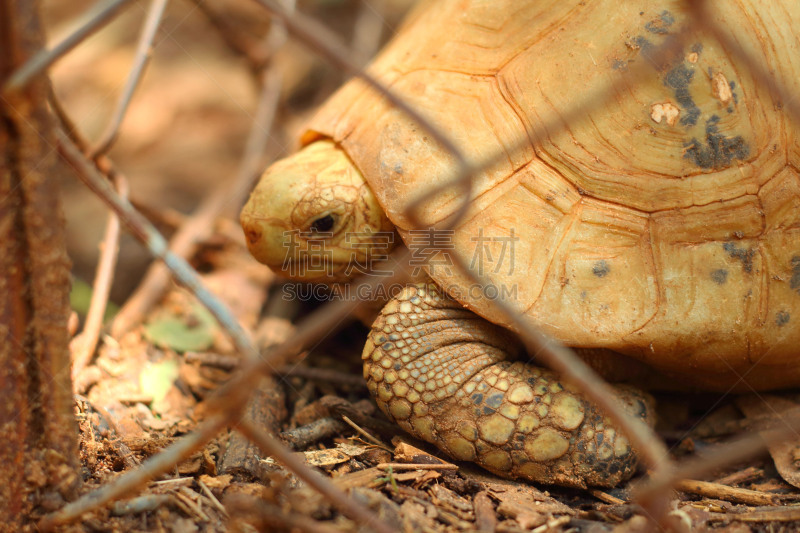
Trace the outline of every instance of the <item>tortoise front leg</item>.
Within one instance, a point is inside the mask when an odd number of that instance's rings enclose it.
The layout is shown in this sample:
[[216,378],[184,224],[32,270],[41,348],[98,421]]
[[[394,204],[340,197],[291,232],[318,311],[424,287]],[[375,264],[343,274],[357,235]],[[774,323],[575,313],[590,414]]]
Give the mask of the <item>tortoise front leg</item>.
[[[573,487],[613,486],[630,477],[635,471],[636,457],[627,439],[616,431],[607,419],[574,388],[562,383],[554,372],[512,360],[520,346],[505,330],[476,315],[445,295],[433,283],[409,286],[386,305],[374,323],[363,353],[365,379],[381,410],[408,432],[435,445],[456,459],[473,461],[498,475]],[[652,421],[649,397],[631,388],[617,388],[619,397],[634,415]]]

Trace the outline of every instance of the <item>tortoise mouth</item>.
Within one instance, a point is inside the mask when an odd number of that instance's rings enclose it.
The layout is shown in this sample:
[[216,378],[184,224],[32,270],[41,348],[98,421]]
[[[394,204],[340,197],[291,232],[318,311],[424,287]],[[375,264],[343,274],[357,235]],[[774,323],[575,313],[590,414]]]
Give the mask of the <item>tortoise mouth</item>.
[[354,250],[341,248],[336,240],[327,239],[325,233],[313,233],[305,235],[298,231],[289,230],[282,224],[276,224],[274,220],[243,212],[240,219],[248,248],[253,257],[281,276],[296,281],[319,283],[329,285],[350,280],[349,272],[361,259]]

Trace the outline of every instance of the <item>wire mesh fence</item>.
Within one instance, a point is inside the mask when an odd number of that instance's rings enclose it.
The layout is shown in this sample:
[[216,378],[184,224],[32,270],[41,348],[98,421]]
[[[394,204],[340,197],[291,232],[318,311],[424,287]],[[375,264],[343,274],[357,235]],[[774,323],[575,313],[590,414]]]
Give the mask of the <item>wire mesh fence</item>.
[[[669,350],[685,353],[693,341],[706,358],[676,364],[695,365],[685,379],[725,391],[793,384],[791,296],[796,289],[792,210],[797,202],[795,125],[800,118],[797,92],[800,10],[791,3],[717,2],[621,3],[475,2],[471,9],[450,1],[424,2],[405,27],[399,24],[404,2],[295,6],[293,2],[192,2],[181,4],[155,0],[150,4],[121,1],[98,3],[83,25],[5,80],[2,93],[13,92],[59,60],[102,24],[108,23],[122,11],[141,23],[124,26],[128,44],[139,34],[129,67],[114,73],[112,85],[121,96],[96,117],[91,99],[80,99],[81,82],[55,64],[52,107],[60,119],[59,151],[116,214],[109,223],[94,306],[75,349],[75,378],[87,366],[98,345],[120,221],[164,263],[153,264],[110,326],[115,338],[136,327],[165,294],[172,276],[191,289],[225,328],[243,359],[240,372],[217,394],[217,409],[193,432],[160,455],[45,518],[42,528],[70,521],[169,470],[236,420],[242,433],[324,495],[346,515],[383,532],[391,529],[368,509],[286,452],[276,439],[240,417],[259,381],[342,324],[342,317],[364,306],[359,299],[337,299],[305,318],[289,341],[260,354],[249,334],[201,283],[185,260],[219,230],[218,218],[235,215],[267,162],[286,154],[296,140],[333,139],[362,171],[408,247],[390,258],[398,264],[414,259],[413,232],[439,235],[426,259],[448,257],[452,270],[437,277],[428,261],[424,266],[441,286],[520,287],[514,299],[462,296],[461,302],[516,332],[536,359],[563,374],[627,434],[651,474],[635,494],[649,520],[662,521],[668,506],[664,488],[796,434],[796,421],[788,418],[773,433],[746,436],[710,459],[676,465],[653,430],[627,414],[601,379],[578,357],[538,329],[575,344],[628,352],[676,377],[681,374],[663,360]],[[241,78],[233,84],[206,75],[228,102],[202,114],[203,95],[192,95],[193,83],[153,64],[155,82],[147,87],[146,65],[162,51],[189,58],[192,73],[210,71],[178,37],[190,16],[204,21],[185,35],[200,46],[203,30],[218,35],[201,57],[212,62],[239,61],[212,71]],[[201,181],[207,193],[192,216],[166,217],[160,204],[144,199],[162,180],[127,183],[116,153],[133,175],[178,175],[190,187]],[[198,132],[212,113],[240,114],[238,121],[215,120],[213,124],[230,125],[234,141],[220,156],[226,164],[213,166],[176,138],[147,165],[135,161],[165,134],[231,142],[225,132]],[[477,228],[498,224],[522,242],[516,260],[526,271],[490,269],[483,249],[500,257],[500,241],[485,249]],[[579,225],[590,227],[571,251],[572,263],[556,274],[560,242]],[[367,275],[352,283],[367,289],[406,281],[407,272],[387,270],[384,275]],[[340,74],[356,77],[303,129]],[[126,199],[127,194],[174,234],[169,242]],[[348,44],[302,11],[320,12],[352,40]],[[185,120],[181,108],[182,93],[202,105],[198,118]],[[588,286],[625,309],[586,303]],[[566,299],[547,301],[549,295],[574,289],[574,306],[559,313]],[[361,70],[385,39],[396,38],[371,69]],[[87,54],[70,65],[83,70],[103,56]],[[291,48],[298,41],[333,67]],[[786,367],[785,377],[765,369],[764,361]],[[713,338],[723,322],[732,329],[725,338]],[[82,115],[76,127],[67,100]],[[223,60],[207,51],[228,47]],[[726,285],[732,293],[702,294]],[[732,304],[732,295],[759,303]],[[92,68],[89,77],[103,79],[103,69]],[[720,256],[736,267],[714,267]],[[672,304],[691,292],[697,300]],[[180,90],[166,90],[169,83],[184,83]],[[137,106],[137,89],[147,104]],[[697,254],[681,264],[681,254]],[[86,141],[87,123],[95,133]]]

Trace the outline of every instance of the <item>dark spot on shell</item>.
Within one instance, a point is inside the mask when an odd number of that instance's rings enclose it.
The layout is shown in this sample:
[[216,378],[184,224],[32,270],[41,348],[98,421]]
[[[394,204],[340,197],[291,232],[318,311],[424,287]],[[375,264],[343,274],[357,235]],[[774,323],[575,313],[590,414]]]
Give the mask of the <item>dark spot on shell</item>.
[[611,475],[616,475],[620,470],[620,466],[618,462],[614,461],[611,461],[608,468],[608,473]]
[[476,405],[480,405],[483,401],[483,394],[481,393],[475,393],[477,394],[473,394],[471,398],[474,404]]
[[605,260],[600,260],[594,263],[592,268],[592,272],[595,276],[600,277],[604,277],[609,273],[610,269],[608,264]]
[[[755,250],[751,249],[738,248],[735,243],[731,242],[723,243],[723,250],[733,259],[741,261],[743,270],[748,273],[752,272],[753,262],[753,258],[755,254]],[[794,271],[798,277],[798,284],[800,284],[800,258],[798,258],[798,268]],[[794,264],[794,257],[793,259],[793,266]],[[794,280],[794,275],[792,279]]]
[[605,438],[605,436],[603,432],[599,432],[597,433],[596,442],[596,443],[598,450],[603,443]]
[[729,167],[733,159],[742,160],[748,156],[749,148],[742,136],[727,137],[719,133],[718,126],[719,119],[718,115],[713,115],[706,123],[706,131],[705,146],[695,138],[685,144],[684,158],[689,160],[699,167],[707,169],[720,169]]
[[691,50],[693,52],[699,54],[703,51],[703,47],[702,43],[696,43],[692,45]]
[[776,325],[780,327],[786,325],[790,320],[790,313],[786,311],[781,311],[776,314],[776,320],[775,318]]
[[644,58],[652,63],[653,59],[651,53],[655,51],[657,47],[644,36],[636,36],[633,40],[633,44],[639,48],[641,54]]
[[734,81],[729,81],[729,85],[732,92],[732,96],[734,101],[734,104],[738,104],[738,97],[735,91],[736,86],[736,82]]
[[612,69],[615,70],[624,71],[628,70],[628,65],[626,61],[618,60],[620,59],[615,59],[612,64]]
[[800,293],[800,256],[793,256],[791,260],[792,272],[792,276],[790,280],[790,288]]
[[642,50],[655,48],[655,45],[649,41],[646,37],[639,35],[641,36],[637,36],[633,39],[633,43],[637,46]]
[[483,415],[490,415],[495,413],[496,411],[495,409],[485,406],[483,408]]
[[382,348],[387,351],[390,351],[393,347],[392,343],[387,342],[383,344]]
[[716,284],[722,285],[727,282],[728,271],[724,269],[718,269],[711,272],[711,278]]
[[677,101],[684,111],[680,120],[680,124],[686,126],[692,126],[696,124],[701,113],[690,94],[689,87],[693,79],[694,71],[682,63],[666,73],[663,84],[672,89]]
[[649,22],[645,25],[645,29],[650,32],[656,34],[668,34],[668,28],[674,23],[675,19],[669,11],[665,10],[653,20]]
[[490,407],[495,408],[499,408],[502,403],[503,399],[503,394],[495,394],[487,397],[486,404]]
[[398,371],[402,370],[403,366],[402,363],[396,363],[393,368],[394,368],[394,370]]

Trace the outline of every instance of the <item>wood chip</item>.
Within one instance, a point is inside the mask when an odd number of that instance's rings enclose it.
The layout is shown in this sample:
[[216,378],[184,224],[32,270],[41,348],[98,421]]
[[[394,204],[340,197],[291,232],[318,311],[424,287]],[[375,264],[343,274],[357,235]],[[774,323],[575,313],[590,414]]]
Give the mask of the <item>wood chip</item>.
[[419,470],[458,470],[458,466],[453,464],[448,464],[444,463],[438,464],[416,464],[398,463],[381,463],[377,465],[377,468],[385,470],[391,469],[396,470],[410,470],[414,469]]
[[473,501],[475,513],[475,525],[479,533],[494,533],[497,527],[497,519],[491,499],[486,491],[482,491],[474,495]]
[[752,466],[746,468],[722,477],[715,480],[715,482],[724,485],[735,486],[733,485],[748,483],[764,477],[764,472],[762,469]]
[[800,521],[800,505],[795,505],[791,506],[786,506],[763,510],[747,511],[740,513],[727,513],[723,515],[714,516],[709,519],[715,521],[729,521],[756,522],[789,522]]
[[441,464],[445,462],[441,459],[430,454],[418,448],[399,438],[393,440],[395,448],[394,452],[396,460],[404,462],[414,462],[426,464]]
[[367,447],[359,445],[340,443],[335,448],[331,448],[320,450],[314,450],[303,452],[306,461],[310,466],[327,467],[348,462],[353,458],[362,455],[367,451]]
[[737,488],[710,482],[694,480],[682,480],[676,484],[676,489],[681,491],[706,497],[751,505],[777,505],[781,501],[779,495],[751,490],[747,489]]

